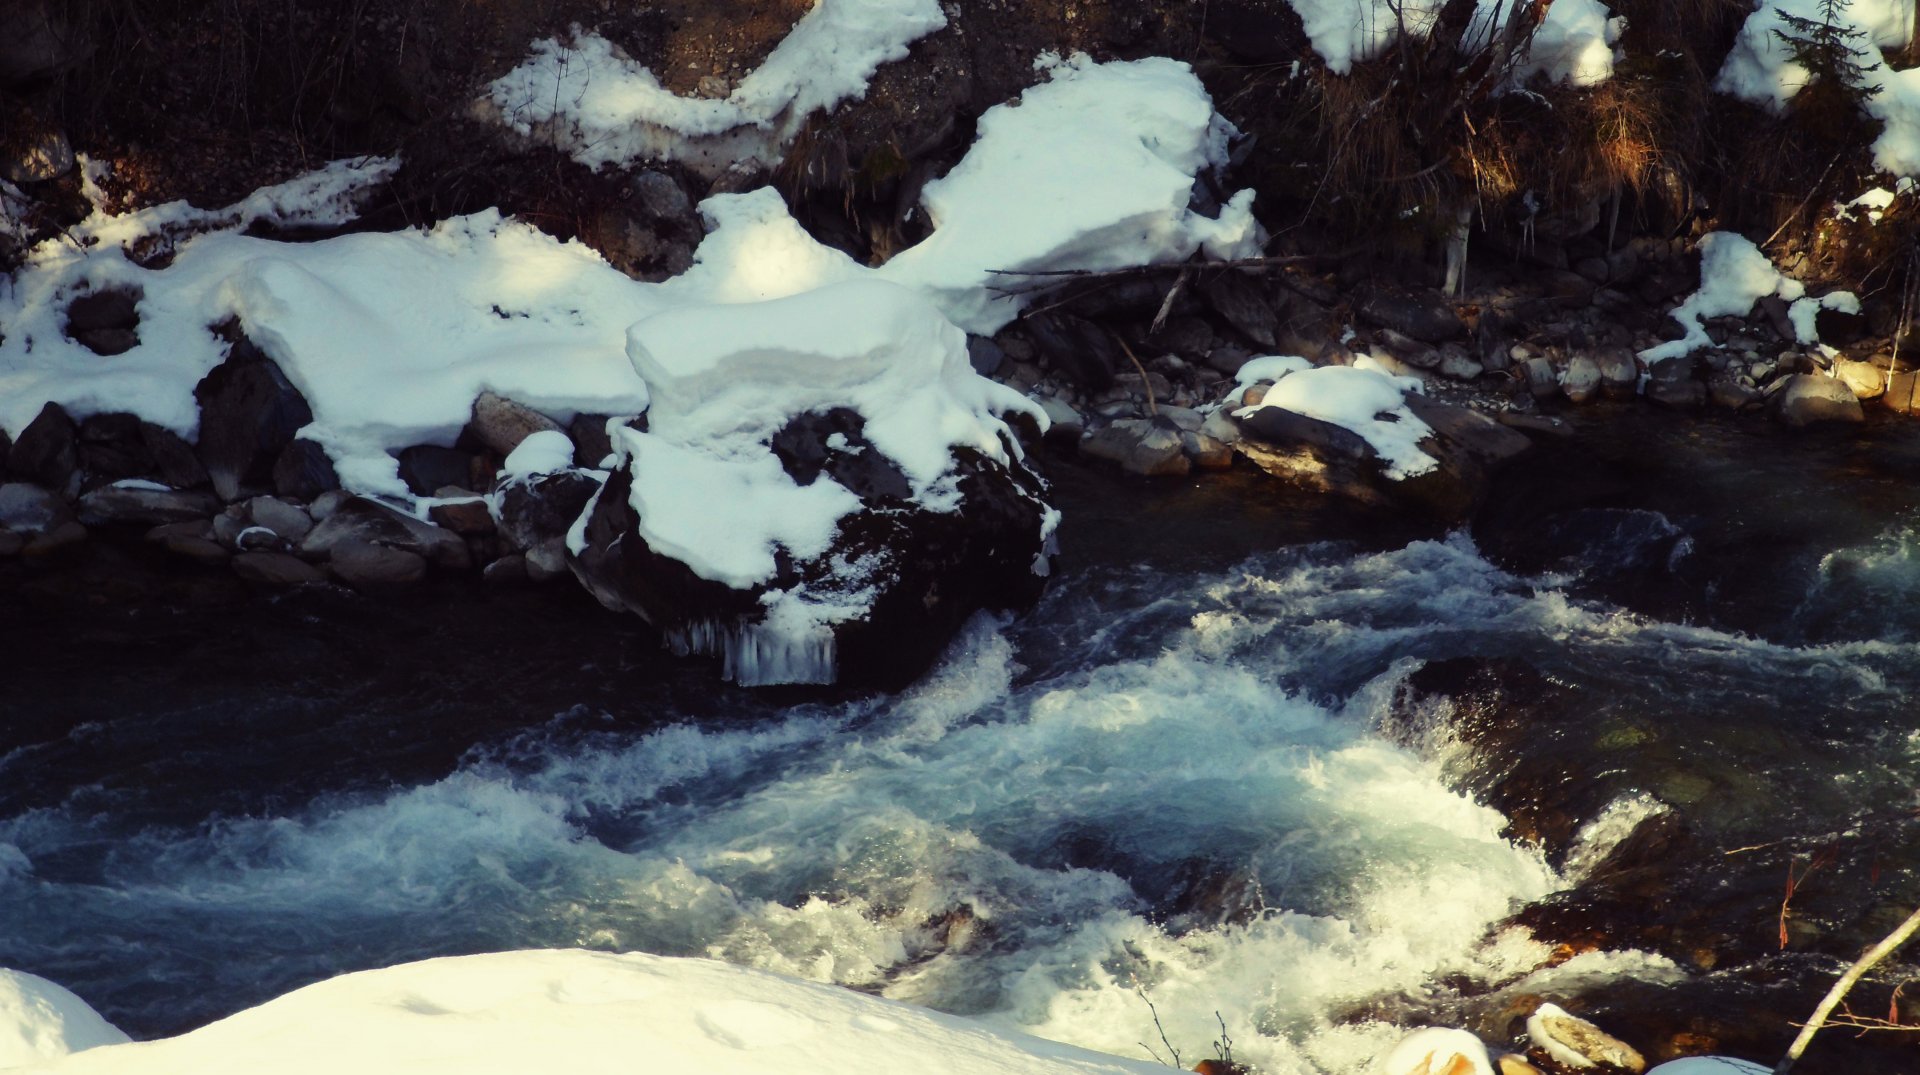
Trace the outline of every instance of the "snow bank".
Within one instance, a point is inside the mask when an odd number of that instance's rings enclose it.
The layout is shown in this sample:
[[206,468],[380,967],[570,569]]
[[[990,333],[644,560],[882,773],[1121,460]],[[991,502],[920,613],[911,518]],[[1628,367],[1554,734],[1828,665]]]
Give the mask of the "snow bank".
[[1438,463],[1417,445],[1434,432],[1405,405],[1406,392],[1418,390],[1417,379],[1393,376],[1383,371],[1359,366],[1299,367],[1307,361],[1291,356],[1254,359],[1237,374],[1242,384],[1278,377],[1259,404],[1233,412],[1240,419],[1266,407],[1276,407],[1348,429],[1365,439],[1385,464],[1385,476],[1391,480],[1404,480],[1431,471]]
[[698,1072],[708,1075],[842,1075],[876,1065],[947,1075],[1151,1075],[1165,1069],[1011,1032],[992,1031],[970,1021],[833,987],[705,960],[579,951],[539,950],[437,959],[343,976],[309,986],[174,1039],[89,1050],[35,1070],[82,1075],[217,1075],[379,1073],[479,1075],[552,1071],[573,1073]]
[[[167,269],[143,269],[117,244],[78,250],[56,243],[37,248],[0,305],[8,334],[0,346],[0,425],[16,433],[51,399],[78,415],[128,410],[192,438],[199,420],[192,387],[225,357],[226,345],[210,327],[231,317],[285,372],[311,405],[315,421],[301,433],[325,446],[347,488],[406,496],[390,451],[417,443],[451,443],[470,416],[472,400],[487,388],[564,418],[579,410],[637,411],[647,404],[646,390],[624,357],[624,328],[649,309],[645,293],[580,243],[558,243],[529,226],[488,211],[421,231],[352,234],[316,243],[288,244],[223,232],[190,237]],[[65,308],[78,293],[115,287],[139,290],[140,345],[105,359],[64,335]],[[159,225],[123,217],[102,222],[98,233],[129,241]]]
[[530,59],[489,86],[488,100],[501,111],[501,120],[520,133],[547,138],[587,166],[618,165],[649,158],[678,160],[713,174],[736,160],[778,164],[785,145],[812,114],[865,94],[871,76],[882,64],[906,57],[910,43],[945,26],[946,17],[936,0],[818,0],[763,63],[724,98],[681,97],[666,89],[656,76],[599,35],[575,31],[569,44],[552,38],[535,43]]
[[880,271],[888,279],[929,292],[955,322],[973,333],[991,334],[1018,315],[1021,305],[990,290],[1019,280],[992,272],[1078,268],[1101,269],[1183,260],[1202,249],[1215,259],[1257,255],[1265,237],[1251,215],[1253,190],[1242,190],[1211,220],[1187,208],[1197,174],[1225,167],[1233,127],[1215,112],[1210,96],[1187,64],[1162,58],[1100,64],[1082,55],[1064,61],[1045,56],[1040,63],[1049,80],[1026,91],[1016,103],[993,107],[980,118],[976,142],[952,172],[928,185],[921,199],[937,230],[928,239],[897,256]]
[[[1806,68],[1793,60],[1775,32],[1789,29],[1783,15],[1821,21],[1820,0],[1764,0],[1745,21],[1713,85],[1717,91],[1780,110],[1809,80]],[[1901,48],[1911,38],[1914,28],[1914,6],[1911,0],[1851,0],[1839,9],[1839,24],[1866,34],[1859,46],[1871,54],[1873,48]],[[1870,55],[1862,59],[1863,67],[1878,64],[1878,57]]]
[[48,1061],[87,1049],[129,1042],[128,1036],[110,1024],[80,998],[58,984],[25,972],[0,969],[0,1070]]
[[950,451],[963,445],[1005,463],[1012,436],[997,414],[1021,410],[1044,423],[1043,412],[1017,392],[976,375],[968,361],[965,337],[924,297],[900,286],[868,278],[836,284],[800,295],[756,304],[695,306],[666,311],[633,325],[628,346],[634,366],[654,391],[647,432],[622,428],[615,448],[633,465],[632,503],[649,546],[684,562],[703,578],[745,589],[773,577],[777,546],[803,559],[825,554],[840,519],[860,506],[859,498],[831,479],[797,485],[766,445],[796,415],[843,406],[861,414],[865,439],[904,471],[916,503],[935,511],[954,511],[960,498],[952,483]]
[[1718,316],[1747,317],[1756,301],[1773,295],[1791,303],[1789,312],[1799,344],[1818,344],[1815,321],[1820,308],[1858,313],[1859,301],[1851,292],[1837,291],[1818,297],[1807,297],[1803,283],[1781,274],[1766,255],[1747,238],[1733,232],[1711,232],[1698,241],[1702,258],[1700,287],[1670,314],[1687,332],[1682,338],[1640,351],[1640,358],[1649,364],[1684,356],[1711,344],[1704,321]]
[[[1865,35],[1856,40],[1866,55],[1861,57],[1867,112],[1886,126],[1873,145],[1876,167],[1897,176],[1920,176],[1920,70],[1895,71],[1888,67],[1877,50],[1904,48],[1915,32],[1915,7],[1912,0],[1853,0],[1838,12],[1839,24]],[[1787,29],[1786,15],[1821,21],[1820,0],[1767,0],[1748,17],[1714,83],[1714,89],[1779,111],[1808,83],[1809,71],[1792,58],[1774,31]]]
[[[1431,32],[1445,0],[1288,0],[1301,17],[1313,48],[1336,74],[1347,74],[1355,62],[1374,58],[1386,50],[1402,33],[1421,39]],[[1559,0],[1549,8],[1547,17],[1536,32],[1530,57],[1515,70],[1521,80],[1540,73],[1552,81],[1589,87],[1612,77],[1615,44],[1624,28],[1624,20],[1612,17],[1600,0]],[[1468,40],[1489,42],[1505,23],[1514,4],[1509,0],[1480,0]]]
[[[191,389],[226,353],[211,327],[230,318],[279,365],[312,406],[315,422],[301,433],[325,447],[347,489],[405,497],[391,452],[417,443],[452,443],[481,390],[492,390],[565,420],[577,412],[631,414],[648,406],[648,388],[626,357],[626,328],[670,308],[764,302],[856,280],[882,280],[925,293],[961,329],[990,334],[1017,315],[1025,301],[993,290],[1015,279],[991,271],[1103,268],[1185,259],[1202,248],[1220,257],[1257,252],[1262,239],[1243,191],[1213,220],[1186,207],[1197,174],[1224,165],[1231,131],[1188,66],[1165,59],[1099,65],[1083,57],[1051,64],[1049,81],[982,117],[978,142],[950,175],[930,185],[924,198],[938,228],[929,239],[875,270],[811,239],[772,189],[709,198],[700,208],[711,229],[688,273],[659,285],[636,284],[578,242],[560,242],[492,210],[417,230],[288,244],[231,233],[249,221],[339,223],[355,192],[391,172],[392,162],[346,162],[213,213],[178,205],[88,222],[80,246],[51,241],[36,249],[0,301],[0,427],[17,434],[49,400],[78,415],[128,410],[192,438],[199,418]],[[65,310],[75,295],[109,288],[139,291],[140,345],[105,359],[64,335]],[[184,237],[168,268],[145,269],[127,248],[215,226],[226,230]],[[741,322],[712,311],[692,315],[723,352]],[[900,5],[833,1],[807,17],[829,20]],[[835,332],[857,333],[865,312],[828,299]],[[778,56],[761,70],[791,71],[797,61]],[[840,353],[824,343],[806,354]]]

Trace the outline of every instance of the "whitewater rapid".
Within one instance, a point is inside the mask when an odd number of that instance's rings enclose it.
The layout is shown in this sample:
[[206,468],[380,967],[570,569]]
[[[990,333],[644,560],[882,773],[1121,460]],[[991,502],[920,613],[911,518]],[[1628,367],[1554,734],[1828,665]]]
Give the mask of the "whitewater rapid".
[[[901,696],[730,712],[627,713],[575,708],[514,736],[481,742],[446,776],[412,785],[332,791],[279,808],[160,824],[114,808],[120,789],[98,784],[0,819],[0,961],[63,981],[136,1035],[198,1022],[335,973],[433,955],[555,945],[707,956],[856,988],[1131,1057],[1178,1048],[1189,1066],[1227,1031],[1236,1056],[1273,1075],[1354,1071],[1403,1031],[1370,1015],[1419,1012],[1445,981],[1507,987],[1545,962],[1549,948],[1503,922],[1520,907],[1566,887],[1661,805],[1658,786],[1627,797],[1594,823],[1562,874],[1457,785],[1464,747],[1441,728],[1413,738],[1392,717],[1395,691],[1422,661],[1491,651],[1527,657],[1571,679],[1628,664],[1649,696],[1682,678],[1709,696],[1766,667],[1769,689],[1886,694],[1886,671],[1913,656],[1889,644],[1790,646],[1652,619],[1565,594],[1560,579],[1509,575],[1461,536],[1376,553],[1323,544],[1279,550],[1227,570],[1164,574],[1145,567],[1097,568],[1061,584],[1028,620],[976,620],[932,675]],[[1598,976],[1679,973],[1657,957],[1588,960]],[[208,772],[271,741],[271,728],[207,748]],[[35,761],[30,747],[0,757],[0,781]]]

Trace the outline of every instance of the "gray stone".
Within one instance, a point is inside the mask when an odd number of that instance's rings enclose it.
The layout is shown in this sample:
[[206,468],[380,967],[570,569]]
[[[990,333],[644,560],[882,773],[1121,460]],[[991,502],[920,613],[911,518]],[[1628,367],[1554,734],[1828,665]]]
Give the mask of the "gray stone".
[[419,583],[425,577],[427,564],[425,558],[416,553],[356,539],[346,539],[333,544],[328,564],[329,571],[344,583],[357,589],[382,590],[406,587]]
[[1047,440],[1058,443],[1074,444],[1079,442],[1085,430],[1085,420],[1077,410],[1065,402],[1055,397],[1041,397],[1038,402],[1047,415],[1050,423],[1046,436]]
[[1198,431],[1203,423],[1204,417],[1195,409],[1164,404],[1158,407],[1157,416],[1175,425],[1179,430],[1192,432]]
[[1571,439],[1574,435],[1574,429],[1568,422],[1556,417],[1518,412],[1509,410],[1499,413],[1497,420],[1504,426],[1527,433],[1537,433],[1561,439]]
[[1223,405],[1209,412],[1200,426],[1199,433],[1230,446],[1241,437],[1238,423],[1231,417],[1230,408]]
[[1522,364],[1529,390],[1535,399],[1548,399],[1557,396],[1560,391],[1557,375],[1551,362],[1543,357],[1532,357],[1525,360]]
[[1471,356],[1464,347],[1450,342],[1440,349],[1440,360],[1438,371],[1442,376],[1461,381],[1473,381],[1485,373],[1485,367]]
[[87,528],[79,521],[67,521],[44,533],[34,537],[22,548],[21,555],[29,557],[45,556],[84,542],[90,537]]
[[474,401],[468,428],[481,443],[500,456],[506,457],[528,436],[535,432],[562,431],[560,424],[546,415],[525,405],[490,391],[484,391]]
[[1604,347],[1595,351],[1592,357],[1599,370],[1601,392],[1611,399],[1628,399],[1637,394],[1639,377],[1637,358],[1631,349],[1624,347]]
[[544,583],[569,575],[570,571],[567,562],[567,549],[564,537],[553,537],[526,550],[524,554],[525,569],[528,580],[535,583]]
[[1577,404],[1584,404],[1599,394],[1602,380],[1599,365],[1584,353],[1573,357],[1560,377],[1561,388],[1570,401]]
[[499,585],[528,582],[529,575],[525,555],[517,552],[506,555],[487,564],[482,571],[482,578],[486,583]]
[[1699,409],[1707,400],[1707,387],[1699,381],[1690,379],[1680,380],[1655,378],[1649,381],[1646,387],[1646,396],[1649,401],[1671,409],[1688,410]]
[[1709,401],[1716,407],[1737,411],[1745,410],[1759,405],[1763,394],[1756,389],[1731,378],[1723,377],[1713,377],[1708,382]]
[[314,521],[305,510],[295,504],[275,498],[262,496],[245,502],[244,516],[252,525],[265,528],[291,543],[297,543],[314,528]]
[[276,457],[270,473],[274,490],[279,496],[299,501],[312,502],[327,492],[339,490],[339,479],[331,460],[319,443],[303,438],[295,438]]
[[216,491],[224,501],[238,500],[246,488],[264,488],[274,483],[276,464],[298,430],[312,421],[312,411],[305,400],[275,363],[265,357],[251,342],[244,339],[234,344],[227,359],[198,383],[193,391],[200,405],[201,421],[198,450]]
[[190,489],[209,483],[209,476],[193,449],[184,439],[166,428],[150,422],[141,422],[138,427],[141,443],[152,461],[152,476],[163,484],[180,489]]
[[1872,400],[1880,397],[1885,393],[1887,379],[1886,372],[1871,363],[1841,357],[1833,360],[1831,374],[1850,388],[1858,400]]
[[576,415],[568,425],[568,435],[575,445],[575,463],[579,468],[600,469],[613,451],[611,439],[607,431],[607,426],[612,419],[610,415],[581,413]]
[[1409,365],[1424,369],[1436,369],[1443,359],[1438,349],[1390,328],[1378,328],[1372,333],[1375,350],[1384,349],[1394,357]]
[[459,535],[426,523],[365,498],[350,497],[327,515],[298,544],[297,551],[303,558],[314,560],[331,558],[344,543],[376,544],[420,555],[444,569],[458,571],[471,568],[471,553]]
[[225,547],[212,539],[184,534],[175,534],[166,536],[155,542],[170,553],[202,564],[217,565],[225,563],[233,554]]
[[1377,325],[1392,329],[1420,341],[1435,344],[1467,336],[1466,327],[1450,305],[1436,292],[1417,293],[1383,289],[1374,291],[1362,297],[1356,309],[1360,316]]
[[1182,431],[1181,436],[1182,448],[1195,469],[1218,470],[1231,467],[1234,453],[1230,444],[1198,432]]
[[49,402],[15,439],[8,456],[8,468],[12,474],[31,480],[59,494],[70,497],[77,494],[80,484],[77,425],[64,409],[55,403]]
[[1247,274],[1235,270],[1210,274],[1203,281],[1199,289],[1204,300],[1225,321],[1261,348],[1270,349],[1276,347],[1279,318],[1271,293]]
[[230,542],[225,542],[240,551],[290,551],[292,544],[269,528],[250,524],[234,534]]
[[112,357],[129,351],[140,344],[140,338],[136,330],[121,328],[83,330],[72,335],[76,341],[101,357]]
[[235,574],[248,583],[268,588],[285,588],[321,582],[326,577],[321,570],[293,555],[277,552],[245,552],[232,557],[231,567]]
[[[601,485],[593,476],[579,470],[567,470],[507,480],[495,488],[495,519],[498,530],[517,549],[529,549],[552,538],[566,535]],[[872,453],[875,460],[882,458],[877,453]]]
[[1123,419],[1084,437],[1081,443],[1082,454],[1116,463],[1126,471],[1145,476],[1166,476],[1187,474],[1190,467],[1177,430],[1158,426],[1153,421],[1142,419]]
[[1227,376],[1234,376],[1249,361],[1255,356],[1245,348],[1233,345],[1222,345],[1211,350],[1205,355],[1204,362],[1207,367]]
[[354,495],[338,488],[324,492],[309,503],[307,510],[316,523],[325,521],[344,505],[356,499]]
[[228,548],[237,548],[240,535],[249,528],[249,524],[243,517],[238,505],[233,505],[211,519],[212,537]]
[[75,164],[74,150],[66,134],[58,128],[42,122],[35,122],[18,136],[10,139],[0,159],[0,175],[13,183],[38,183],[55,179],[69,172]]
[[1807,374],[1797,374],[1790,378],[1776,400],[1777,416],[1790,427],[1801,428],[1816,424],[1834,422],[1859,423],[1864,421],[1864,413],[1854,393],[1843,382],[1830,377]]
[[1540,1006],[1526,1021],[1528,1037],[1537,1048],[1552,1053],[1568,1051],[1587,1061],[1582,1067],[1609,1072],[1623,1072],[1638,1075],[1646,1070],[1647,1065],[1643,1056],[1629,1045],[1606,1033],[1593,1023],[1572,1015],[1554,1004],[1548,1003]]
[[413,445],[398,452],[398,474],[415,496],[430,496],[435,489],[448,485],[465,485],[473,478],[475,457],[472,453],[437,445]]
[[210,517],[220,509],[220,504],[210,493],[154,487],[144,482],[125,482],[107,486],[89,492],[80,499],[77,513],[81,522],[89,526],[130,525],[151,525]]
[[967,348],[970,363],[974,371],[982,376],[992,377],[1006,361],[1006,353],[991,339],[983,336],[969,335],[967,342]]
[[73,299],[67,308],[66,331],[71,337],[85,331],[104,329],[133,329],[139,325],[138,303],[142,297],[139,292],[116,288],[89,293]]
[[496,532],[495,521],[486,500],[477,496],[471,498],[444,500],[429,507],[429,520],[438,526],[462,535],[487,535]]
[[0,526],[22,535],[37,535],[51,530],[73,519],[73,514],[64,499],[37,485],[26,483],[9,483],[0,486]]

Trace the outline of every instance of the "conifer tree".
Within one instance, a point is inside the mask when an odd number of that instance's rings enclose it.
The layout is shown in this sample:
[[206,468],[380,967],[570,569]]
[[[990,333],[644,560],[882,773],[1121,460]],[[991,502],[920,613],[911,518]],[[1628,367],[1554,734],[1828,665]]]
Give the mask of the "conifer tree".
[[1772,30],[1794,60],[1808,71],[1807,90],[1834,92],[1857,99],[1864,94],[1865,68],[1862,63],[1869,53],[1855,44],[1867,37],[1863,30],[1842,20],[1843,13],[1851,4],[1851,0],[1819,0],[1820,20],[1791,14],[1781,9],[1778,16],[1787,26]]

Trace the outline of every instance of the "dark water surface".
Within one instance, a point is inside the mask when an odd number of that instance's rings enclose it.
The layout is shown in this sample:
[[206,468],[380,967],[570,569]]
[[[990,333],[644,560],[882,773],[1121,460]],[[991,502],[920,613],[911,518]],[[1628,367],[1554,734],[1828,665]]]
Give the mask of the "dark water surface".
[[[1582,435],[1523,460],[1470,531],[1452,534],[1315,504],[1252,475],[1148,485],[1058,460],[1065,554],[1059,583],[1029,617],[977,624],[927,680],[898,698],[747,692],[715,685],[710,667],[667,659],[644,628],[564,589],[489,592],[461,585],[385,602],[331,590],[264,600],[216,575],[155,574],[111,551],[52,576],[7,564],[0,572],[0,962],[66,983],[139,1038],[175,1033],[327,975],[438,954],[563,944],[713,956],[855,986],[1137,1056],[1150,996],[1175,1037],[1205,1043],[1223,1013],[1242,1056],[1273,1072],[1356,1072],[1399,1023],[1447,1020],[1501,1038],[1515,998],[1537,993],[1584,1006],[1652,1052],[1684,1035],[1770,1060],[1841,965],[1920,898],[1913,827],[1920,755],[1920,435],[1907,424],[1791,438],[1762,423],[1693,423],[1633,412],[1585,417]],[[1914,1071],[1911,1047],[1834,1036],[1818,1047],[1854,1071]],[[1784,880],[1812,868],[1781,922]],[[1860,987],[1882,1012],[1894,978]]]

